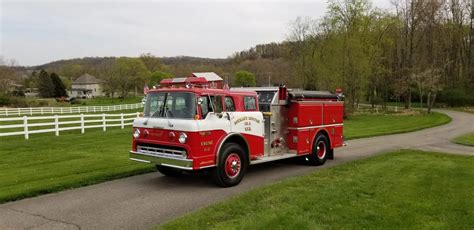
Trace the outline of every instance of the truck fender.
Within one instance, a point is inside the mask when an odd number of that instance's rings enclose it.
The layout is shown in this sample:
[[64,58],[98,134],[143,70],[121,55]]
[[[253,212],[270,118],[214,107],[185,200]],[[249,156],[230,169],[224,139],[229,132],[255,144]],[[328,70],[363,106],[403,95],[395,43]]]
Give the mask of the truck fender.
[[242,148],[246,151],[248,163],[250,163],[250,155],[248,143],[244,136],[239,133],[230,133],[222,139],[219,144],[217,149],[216,149],[215,153],[216,159],[215,157],[216,167],[219,163],[219,156],[222,148],[224,144],[230,142],[234,142],[242,146]]
[[310,147],[311,151],[313,148],[314,142],[318,134],[321,133],[325,135],[328,139],[329,143],[329,154],[328,159],[333,159],[333,147],[331,143],[332,143],[332,138],[327,129],[326,128],[322,128],[316,131],[312,139]]

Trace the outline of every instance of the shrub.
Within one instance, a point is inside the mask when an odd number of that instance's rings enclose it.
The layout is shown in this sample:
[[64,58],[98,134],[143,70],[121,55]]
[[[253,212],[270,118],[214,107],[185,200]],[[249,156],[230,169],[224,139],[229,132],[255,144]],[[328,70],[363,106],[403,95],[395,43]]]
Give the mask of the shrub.
[[440,102],[443,102],[452,107],[459,106],[473,105],[474,103],[474,96],[469,94],[463,89],[447,89],[442,92],[440,96]]
[[0,106],[5,106],[10,105],[10,98],[5,95],[0,95]]

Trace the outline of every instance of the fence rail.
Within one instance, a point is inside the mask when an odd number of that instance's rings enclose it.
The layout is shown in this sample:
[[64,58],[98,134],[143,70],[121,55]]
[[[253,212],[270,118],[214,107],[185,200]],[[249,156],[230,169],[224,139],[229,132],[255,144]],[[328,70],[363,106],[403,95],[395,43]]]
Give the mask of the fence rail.
[[0,116],[14,116],[30,115],[60,114],[83,113],[87,113],[106,112],[123,110],[143,108],[143,103],[136,103],[134,104],[126,104],[106,106],[91,106],[69,107],[41,107],[19,108],[0,108]]
[[[95,128],[102,128],[104,132],[109,127],[120,127],[123,129],[125,126],[132,125],[135,118],[140,116],[138,111],[137,113],[105,114],[91,114],[69,115],[38,116],[30,117],[26,116],[20,117],[0,118],[0,137],[7,136],[24,135],[24,139],[29,139],[29,134],[45,133],[54,132],[56,136],[59,136],[59,132],[69,130],[81,130],[82,135],[86,129]],[[4,132],[3,130],[9,130],[8,132]]]

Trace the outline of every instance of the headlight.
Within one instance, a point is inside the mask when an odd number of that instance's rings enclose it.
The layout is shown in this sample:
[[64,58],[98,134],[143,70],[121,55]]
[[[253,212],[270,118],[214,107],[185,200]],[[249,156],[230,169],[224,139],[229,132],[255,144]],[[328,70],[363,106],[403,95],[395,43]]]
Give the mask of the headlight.
[[140,130],[139,129],[135,129],[134,134],[133,132],[133,137],[136,139],[140,137]]
[[179,137],[178,141],[183,144],[185,143],[187,139],[187,135],[185,133],[181,133]]

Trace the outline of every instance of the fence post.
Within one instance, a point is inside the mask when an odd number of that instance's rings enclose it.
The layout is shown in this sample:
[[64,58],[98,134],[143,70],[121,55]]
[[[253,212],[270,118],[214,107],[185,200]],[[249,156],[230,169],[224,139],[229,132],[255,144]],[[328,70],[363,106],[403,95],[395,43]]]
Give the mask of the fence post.
[[121,128],[124,129],[124,115],[125,114],[121,113]]
[[8,116],[8,110],[10,109],[6,108],[5,111],[5,116]]
[[103,127],[103,131],[106,131],[106,115],[104,114],[102,114]]
[[63,107],[61,107],[61,114],[63,114]]
[[30,115],[33,115],[33,111],[32,107],[28,108],[30,109]]
[[81,117],[81,133],[84,134],[85,132],[84,118],[84,114],[81,113],[80,115],[81,115],[80,119]]
[[44,111],[43,112],[43,107],[41,107],[41,115],[43,115]]
[[59,120],[58,115],[56,115],[54,116],[55,124],[55,135],[58,136],[59,136]]
[[27,116],[25,116],[23,117],[24,131],[24,135],[26,140],[30,139],[29,138],[28,127],[28,123]]
[[21,113],[20,110],[21,112],[20,108],[16,108],[18,109],[18,116],[21,116]]

